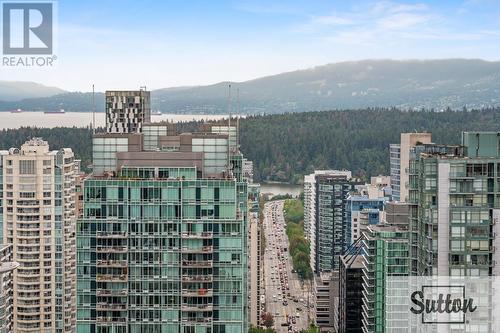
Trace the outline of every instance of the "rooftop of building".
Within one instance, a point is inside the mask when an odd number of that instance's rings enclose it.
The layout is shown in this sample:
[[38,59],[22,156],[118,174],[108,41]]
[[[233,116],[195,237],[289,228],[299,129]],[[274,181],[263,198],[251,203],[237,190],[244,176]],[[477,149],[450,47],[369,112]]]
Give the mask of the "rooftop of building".
[[351,201],[360,202],[376,202],[385,201],[385,198],[383,197],[375,198],[371,198],[367,195],[355,194],[350,194],[347,198],[347,200]]
[[343,262],[344,266],[355,269],[364,267],[363,266],[363,260],[364,262],[363,256],[359,254],[355,254],[351,255],[347,255],[341,256],[341,261]]
[[52,150],[51,152],[48,142],[39,137],[35,137],[28,140],[23,144],[22,144],[20,148],[13,147],[6,150],[0,150],[0,155],[13,155],[24,156],[31,155],[29,156],[38,155],[47,155],[51,156],[55,155],[60,152],[67,153],[72,153],[72,148],[62,148],[59,150]]

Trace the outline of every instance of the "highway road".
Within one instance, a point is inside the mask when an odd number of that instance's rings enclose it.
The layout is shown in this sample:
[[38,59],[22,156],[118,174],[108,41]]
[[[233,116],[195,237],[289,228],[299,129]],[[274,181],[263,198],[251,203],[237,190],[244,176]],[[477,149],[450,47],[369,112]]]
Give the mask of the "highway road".
[[[311,295],[308,297],[310,288],[308,283],[302,284],[296,273],[293,273],[292,261],[288,249],[289,245],[285,230],[285,223],[283,211],[284,201],[273,201],[265,204],[264,211],[264,230],[266,241],[266,248],[264,256],[264,271],[266,312],[270,313],[274,316],[275,328],[278,333],[298,332],[308,327],[308,315],[312,315],[312,311],[308,306],[308,302],[312,301]],[[289,326],[284,326],[285,322]]]

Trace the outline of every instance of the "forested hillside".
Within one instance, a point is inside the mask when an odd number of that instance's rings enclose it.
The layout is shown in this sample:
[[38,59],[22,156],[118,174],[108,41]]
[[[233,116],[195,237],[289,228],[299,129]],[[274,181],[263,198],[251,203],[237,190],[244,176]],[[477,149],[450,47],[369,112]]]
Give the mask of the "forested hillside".
[[[311,172],[315,169],[334,168],[344,168],[352,170],[357,176],[366,176],[389,173],[389,160],[388,145],[399,141],[400,132],[423,131],[432,132],[434,143],[460,143],[460,132],[466,130],[500,131],[500,109],[488,109],[479,111],[411,112],[404,112],[394,109],[368,109],[324,112],[295,113],[265,116],[253,116],[241,120],[241,149],[246,157],[254,161],[256,181],[269,180],[291,182],[300,182],[304,174]],[[48,140],[53,150],[62,147],[71,147],[82,160],[84,166],[91,164],[91,142],[89,129],[73,128],[37,129],[22,128],[17,130],[8,130],[0,131],[0,148],[5,149],[22,144],[29,137],[38,136]],[[193,131],[199,123],[184,123],[179,126],[182,131]]]
[[500,130],[500,109],[492,109],[479,111],[459,112],[448,111],[439,113],[429,112],[402,112],[397,110],[379,109],[377,110],[359,110],[324,112],[312,112],[250,117],[241,122],[241,143],[243,153],[255,162],[255,175],[257,179],[300,182],[304,173],[311,173],[314,169],[335,168],[344,168],[352,170],[354,174],[361,176],[389,174],[389,143],[399,143],[400,132],[427,131],[433,133],[433,141],[437,143],[459,143],[461,130]]
[[0,131],[0,150],[6,150],[12,147],[20,147],[24,142],[33,137],[40,137],[49,142],[50,150],[55,150],[67,147],[71,148],[76,155],[76,159],[83,159],[82,167],[86,168],[91,162],[92,147],[91,144],[91,133],[89,128],[55,128],[51,129],[43,128],[26,128],[4,130]]

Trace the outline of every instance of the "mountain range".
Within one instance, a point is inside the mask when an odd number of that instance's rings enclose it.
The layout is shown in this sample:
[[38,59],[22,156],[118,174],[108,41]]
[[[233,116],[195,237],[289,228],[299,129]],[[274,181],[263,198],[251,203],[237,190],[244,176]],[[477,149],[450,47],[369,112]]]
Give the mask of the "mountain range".
[[[352,109],[371,107],[395,107],[403,109],[442,109],[483,108],[500,105],[500,63],[475,59],[443,59],[439,60],[367,60],[335,63],[302,70],[293,71],[242,82],[222,82],[212,85],[158,89],[151,92],[151,108],[167,113],[204,114],[226,114],[228,109],[228,87],[231,83],[234,97],[238,88],[240,110],[241,114],[267,114],[321,110]],[[0,112],[20,108],[24,110],[39,111],[64,109],[68,111],[92,111],[92,93],[71,92],[30,82],[18,82],[0,81]],[[96,103],[97,111],[104,111],[104,93],[96,93]],[[233,111],[237,109],[236,98],[233,98]]]

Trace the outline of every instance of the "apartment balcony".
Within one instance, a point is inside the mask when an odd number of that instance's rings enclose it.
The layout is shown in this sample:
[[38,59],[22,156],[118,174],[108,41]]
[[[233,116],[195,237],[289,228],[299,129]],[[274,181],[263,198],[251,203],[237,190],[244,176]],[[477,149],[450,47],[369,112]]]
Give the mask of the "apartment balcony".
[[40,205],[38,201],[34,201],[30,202],[26,201],[17,201],[17,207],[20,208],[38,208]]
[[127,309],[127,305],[125,304],[115,304],[103,302],[101,302],[96,304],[96,310],[99,311],[126,311]]
[[103,231],[100,231],[96,232],[96,238],[110,238],[123,239],[127,239],[128,235],[127,232],[111,232]]
[[200,305],[194,304],[184,304],[181,306],[181,310],[183,311],[198,312],[209,312],[213,311],[213,304],[198,304]]
[[193,325],[200,324],[209,324],[212,322],[212,318],[210,317],[205,318],[199,317],[201,318],[186,318],[182,319],[182,323],[187,324]]
[[99,296],[105,297],[108,296],[112,297],[113,296],[127,296],[128,294],[128,290],[126,289],[117,290],[107,289],[97,289],[96,291],[96,295]]
[[194,248],[189,248],[185,247],[181,248],[181,252],[184,253],[212,253],[213,251],[213,246],[202,246],[204,247]]
[[198,289],[182,289],[182,296],[191,297],[212,297],[213,295],[213,290],[211,289],[200,288]]
[[182,262],[182,266],[185,267],[213,267],[213,262],[211,261],[193,261],[183,260]]
[[127,247],[125,246],[97,246],[96,248],[96,252],[101,253],[127,253],[128,251]]
[[213,238],[213,232],[200,232],[198,233],[184,232],[181,234],[181,238],[186,239],[209,239]]
[[96,276],[96,280],[98,281],[107,282],[128,282],[128,275],[122,274],[118,275],[106,274],[100,274]]
[[96,323],[101,324],[115,324],[113,325],[120,324],[126,324],[127,322],[127,318],[125,317],[107,317],[100,316],[96,317]]
[[200,282],[212,282],[213,280],[213,276],[211,275],[185,275],[182,277],[182,281],[185,282],[191,282],[195,283]]
[[97,267],[127,267],[128,265],[127,261],[125,260],[97,260],[96,263]]

